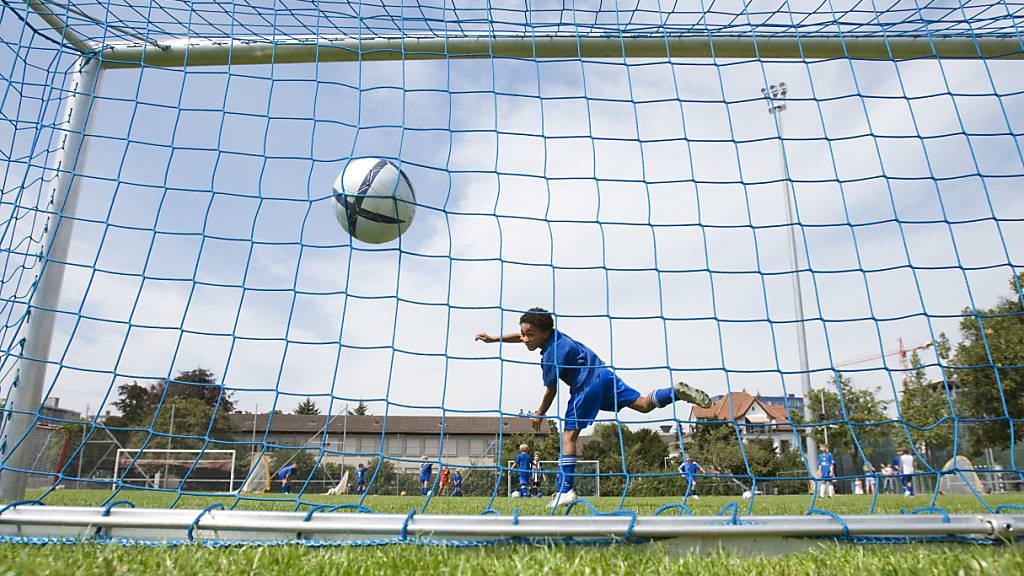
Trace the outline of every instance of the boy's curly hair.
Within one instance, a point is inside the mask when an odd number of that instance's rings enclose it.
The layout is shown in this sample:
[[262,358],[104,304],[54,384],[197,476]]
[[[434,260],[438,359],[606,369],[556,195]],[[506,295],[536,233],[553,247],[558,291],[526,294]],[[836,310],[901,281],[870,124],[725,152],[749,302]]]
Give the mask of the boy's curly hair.
[[553,317],[549,311],[539,307],[532,307],[520,317],[520,324],[528,324],[547,332],[553,331],[554,327]]

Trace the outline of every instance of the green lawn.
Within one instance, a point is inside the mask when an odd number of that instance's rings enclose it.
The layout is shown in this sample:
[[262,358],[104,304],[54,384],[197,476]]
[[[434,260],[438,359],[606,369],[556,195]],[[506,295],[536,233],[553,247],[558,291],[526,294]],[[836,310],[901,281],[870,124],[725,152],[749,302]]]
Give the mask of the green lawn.
[[[182,496],[175,508],[201,509],[217,502],[240,509],[271,510],[305,510],[310,506],[324,504],[354,504],[360,501],[358,496],[329,496],[321,494],[304,494],[298,507],[294,496],[273,493],[262,495],[248,495],[241,500],[231,496]],[[433,497],[424,507],[425,499],[419,496],[368,496],[363,505],[377,512],[404,513],[414,508],[426,513],[445,514],[476,514],[485,510],[490,499],[482,497]],[[804,514],[812,503],[809,495],[796,496],[756,496],[751,514],[766,515]],[[45,499],[47,505],[99,506],[112,496],[112,492],[103,490],[61,490],[50,493]],[[842,514],[866,514],[870,512],[871,496],[841,495],[833,499],[817,499],[814,507]],[[139,507],[166,508],[175,500],[176,493],[142,490],[122,490],[112,497],[118,501],[127,500]],[[930,506],[930,494],[910,498],[894,495],[883,495],[878,498],[874,513],[900,514],[902,508],[909,510]],[[739,503],[741,513],[746,514],[750,501],[738,497],[708,496],[700,499],[690,499],[687,504],[695,515],[714,515],[731,502]],[[494,499],[493,508],[500,513],[511,513],[517,507],[522,514],[546,514],[547,498],[525,498],[514,499],[502,497]],[[986,511],[979,501],[971,495],[939,496],[935,505],[951,513],[981,513]],[[641,514],[653,514],[660,506],[681,500],[661,497],[627,498],[623,507]],[[1000,505],[1024,505],[1024,493],[987,495],[986,502],[992,507]],[[601,511],[613,511],[619,507],[619,497],[603,497],[589,500]],[[573,513],[589,514],[583,506],[577,506]],[[40,496],[38,492],[27,496],[33,498]]]
[[[1024,574],[1024,548],[1002,545],[923,544],[893,546],[822,543],[810,551],[774,557],[775,550],[765,548],[764,555],[723,551],[710,554],[676,549],[664,544],[554,547],[508,545],[479,548],[446,548],[404,544],[373,547],[254,546],[223,548],[188,546],[153,548],[98,544],[54,545],[0,545],[0,575],[19,574],[124,574],[225,575],[238,573],[319,575],[356,574],[646,574],[755,574],[759,576],[807,574]],[[798,514],[806,511],[810,500],[807,496],[770,496],[755,499],[755,514]],[[487,498],[433,498],[426,509],[428,513],[477,513],[486,506]],[[111,495],[107,491],[62,491],[51,494],[45,501],[52,505],[97,505]],[[423,506],[423,497],[369,497],[364,504],[380,512],[403,512]],[[843,514],[867,513],[870,497],[842,496],[817,503],[818,507]],[[929,497],[881,497],[875,512],[888,513],[928,506]],[[505,514],[518,507],[523,514],[543,514],[544,500],[498,498],[494,508]],[[936,504],[952,513],[983,512],[984,508],[971,496],[942,496]],[[133,501],[138,506],[165,507],[173,500],[172,495],[149,492],[121,492],[116,499]],[[738,498],[708,497],[690,502],[694,514],[714,514],[730,502],[748,503]],[[257,501],[240,501],[237,508],[294,510],[295,502],[276,495]],[[626,501],[626,508],[648,514],[671,500],[662,498],[635,498]],[[230,506],[233,497],[187,497],[177,507],[192,508],[205,507],[219,500]],[[1024,495],[986,497],[989,505],[1024,504]],[[304,497],[307,503],[354,503],[357,498],[317,496]],[[619,503],[619,498],[603,498],[593,501],[600,510],[614,510]]]

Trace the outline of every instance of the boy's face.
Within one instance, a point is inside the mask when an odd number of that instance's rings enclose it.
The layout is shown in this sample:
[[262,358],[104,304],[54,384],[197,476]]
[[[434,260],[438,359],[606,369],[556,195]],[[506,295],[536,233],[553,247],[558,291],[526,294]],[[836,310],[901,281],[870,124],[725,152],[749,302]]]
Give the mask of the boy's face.
[[528,350],[533,351],[542,347],[550,336],[552,332],[543,330],[527,323],[521,323],[521,335],[523,343],[527,346]]

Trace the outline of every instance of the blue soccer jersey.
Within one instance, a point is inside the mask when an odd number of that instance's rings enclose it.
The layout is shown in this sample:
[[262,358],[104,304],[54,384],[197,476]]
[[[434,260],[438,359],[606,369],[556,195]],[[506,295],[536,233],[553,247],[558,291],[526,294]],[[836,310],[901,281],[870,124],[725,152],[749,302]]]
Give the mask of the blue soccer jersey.
[[357,468],[357,481],[359,485],[365,484],[366,479],[366,475],[367,467]]
[[545,343],[541,351],[542,376],[544,386],[548,387],[557,385],[559,378],[568,385],[572,393],[576,393],[605,373],[610,372],[601,359],[589,348],[557,330],[553,330],[551,335]]
[[531,467],[532,459],[529,454],[520,452],[520,454],[516,456],[514,462],[520,473],[528,473]]
[[289,476],[294,474],[297,470],[297,466],[293,465],[287,465],[279,470],[277,476],[279,480],[285,480]]
[[830,453],[823,453],[818,455],[818,462],[821,478],[831,478],[834,464],[834,456]]
[[429,481],[432,474],[432,463],[427,462],[421,465],[420,475],[419,479],[421,483]]
[[703,468],[697,463],[692,461],[690,462],[685,462],[680,466],[679,471],[683,473],[686,477],[691,479],[694,478],[697,472]]

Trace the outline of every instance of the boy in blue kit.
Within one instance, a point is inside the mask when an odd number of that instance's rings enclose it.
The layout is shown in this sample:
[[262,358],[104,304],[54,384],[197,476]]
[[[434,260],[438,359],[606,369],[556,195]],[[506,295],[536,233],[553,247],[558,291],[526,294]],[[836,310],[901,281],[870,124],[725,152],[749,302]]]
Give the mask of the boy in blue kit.
[[821,452],[818,456],[818,463],[820,474],[819,497],[827,497],[832,498],[835,494],[833,482],[832,480],[835,475],[835,463],[833,455],[829,451],[829,447],[823,444],[821,447]]
[[426,496],[430,489],[430,482],[432,474],[432,463],[428,461],[427,456],[422,456],[423,463],[421,466],[419,480],[421,484],[421,495]]
[[691,456],[687,455],[684,462],[678,467],[678,471],[683,474],[686,484],[686,496],[691,496],[695,499],[700,499],[696,492],[696,473],[699,471],[703,472],[703,468],[698,463],[694,462]]
[[357,494],[363,494],[365,490],[366,480],[366,474],[367,468],[361,463],[359,463],[357,469]]
[[520,452],[514,460],[515,465],[518,471],[518,477],[519,485],[518,492],[521,497],[530,497],[529,487],[532,459],[529,453],[529,446],[526,444],[520,444]]
[[639,392],[625,384],[592,350],[555,329],[552,314],[541,308],[532,308],[520,317],[520,332],[496,337],[483,332],[476,335],[476,341],[491,342],[523,343],[529,351],[540,350],[543,383],[546,389],[539,408],[532,414],[532,425],[538,430],[557,393],[557,383],[560,378],[569,386],[570,394],[564,420],[559,486],[548,508],[554,508],[577,501],[574,485],[578,437],[581,431],[592,423],[600,410],[616,412],[626,406],[643,413],[669,405],[680,399],[706,408],[711,406],[710,398],[706,393],[681,382],[672,387],[660,389],[643,396]]
[[298,472],[298,467],[293,464],[284,466],[280,469],[277,475],[278,479],[282,481],[282,493],[291,493],[291,487],[293,478]]
[[460,471],[456,470],[454,473],[452,478],[453,490],[452,497],[459,497],[463,496],[462,489],[462,482],[463,478]]

